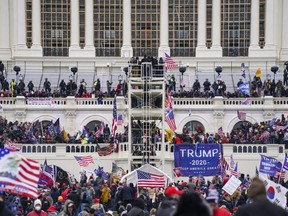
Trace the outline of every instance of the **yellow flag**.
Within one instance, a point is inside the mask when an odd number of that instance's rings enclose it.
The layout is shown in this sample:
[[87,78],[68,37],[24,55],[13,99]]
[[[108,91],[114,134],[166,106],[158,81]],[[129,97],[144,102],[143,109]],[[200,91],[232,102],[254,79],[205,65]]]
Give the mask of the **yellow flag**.
[[256,77],[261,77],[262,75],[261,69],[259,67],[256,71],[256,75],[255,73]]
[[64,128],[62,133],[64,134],[62,134],[63,138],[66,142],[69,141],[69,138],[65,129]]
[[166,139],[167,137],[168,142],[172,142],[173,139],[174,131],[170,129],[165,129],[166,135]]

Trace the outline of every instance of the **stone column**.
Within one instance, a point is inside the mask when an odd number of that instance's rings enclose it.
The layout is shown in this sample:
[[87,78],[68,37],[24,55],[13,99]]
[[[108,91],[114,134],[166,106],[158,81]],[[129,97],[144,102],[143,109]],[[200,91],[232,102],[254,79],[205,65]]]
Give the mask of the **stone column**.
[[33,44],[31,48],[31,51],[33,51],[33,56],[37,56],[41,57],[42,56],[41,37],[41,1],[39,0],[33,0],[32,3],[32,40]]
[[288,15],[287,11],[288,7],[288,0],[283,0],[282,11],[282,24],[281,28],[282,32],[282,47],[280,51],[280,59],[284,61],[287,61],[288,59],[288,25]]
[[198,21],[197,38],[196,57],[204,57],[207,55],[206,38],[206,0],[200,0],[202,1],[198,1]]
[[3,28],[1,29],[6,30],[0,34],[0,52],[1,60],[7,60],[11,58],[10,41],[10,23],[11,25],[9,18],[9,0],[1,0],[0,13],[0,26]]
[[261,51],[259,45],[259,6],[259,0],[255,0],[251,1],[251,13],[250,32],[250,42],[249,53],[249,57],[255,57],[259,56],[259,51]]
[[26,24],[25,5],[25,1],[23,0],[19,0],[21,1],[15,1],[14,3],[15,9],[18,8],[15,11],[17,14],[18,15],[13,17],[15,18],[16,17],[17,21],[14,20],[16,27],[15,25],[16,32],[13,33],[17,34],[16,45],[16,46],[14,55],[18,57],[19,56],[25,56],[25,58],[27,54],[26,37]]
[[121,57],[129,58],[133,56],[133,50],[131,44],[131,0],[125,0],[125,2],[123,5],[123,45],[121,49]]
[[69,57],[77,57],[81,56],[81,53],[79,53],[80,49],[79,42],[79,0],[71,0],[70,12],[71,18],[71,35],[69,53]]
[[158,50],[158,55],[159,57],[163,57],[165,56],[165,52],[168,54],[170,54],[169,41],[169,5],[168,0],[161,0],[160,5],[160,46]]
[[212,23],[213,21],[212,30],[212,46],[210,50],[210,57],[222,57],[221,37],[221,0],[213,0],[212,3]]
[[275,11],[276,8],[274,7],[277,5],[277,1],[273,1],[267,0],[266,3],[266,8],[265,15],[266,13],[265,28],[265,45],[262,54],[263,57],[277,57],[276,50],[275,42],[276,36],[279,32],[276,31],[276,25],[279,23],[275,23],[277,16],[276,16],[278,11]]
[[85,57],[95,57],[94,37],[94,24],[93,5],[93,0],[85,0],[85,49],[84,47],[85,53]]

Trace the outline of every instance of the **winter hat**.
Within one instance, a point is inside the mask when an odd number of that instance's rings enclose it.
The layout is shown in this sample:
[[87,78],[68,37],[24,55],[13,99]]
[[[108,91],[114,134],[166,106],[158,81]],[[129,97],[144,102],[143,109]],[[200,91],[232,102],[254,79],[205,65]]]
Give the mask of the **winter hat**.
[[257,177],[253,178],[252,182],[248,190],[248,194],[247,194],[249,198],[253,198],[260,195],[266,196],[266,189],[264,184],[262,180]]
[[215,203],[217,204],[219,200],[219,194],[215,187],[213,186],[215,185],[211,185],[208,190],[208,195],[207,193],[206,201],[209,203]]
[[34,202],[34,207],[36,207],[38,205],[42,206],[41,200],[40,199],[36,199]]
[[94,200],[94,204],[100,203],[100,199],[96,198]]
[[58,196],[58,201],[63,201],[63,197],[62,196]]

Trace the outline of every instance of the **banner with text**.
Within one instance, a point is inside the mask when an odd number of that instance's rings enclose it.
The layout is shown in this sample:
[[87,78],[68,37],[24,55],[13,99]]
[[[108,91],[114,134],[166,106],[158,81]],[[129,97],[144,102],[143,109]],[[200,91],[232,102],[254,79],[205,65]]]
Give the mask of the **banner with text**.
[[30,97],[32,98],[28,98],[27,101],[27,105],[53,105],[54,103],[53,98],[36,98]]
[[221,169],[219,165],[219,159],[221,151],[221,144],[196,144],[198,145],[190,144],[175,144],[174,147],[174,162],[175,167],[180,167],[181,169],[182,176],[191,176],[189,175],[198,176],[200,175],[207,176],[221,175]]
[[263,155],[259,155],[261,156],[259,172],[267,174],[273,176],[275,176],[276,173],[281,171],[282,165],[282,163],[276,159],[272,157],[270,157]]

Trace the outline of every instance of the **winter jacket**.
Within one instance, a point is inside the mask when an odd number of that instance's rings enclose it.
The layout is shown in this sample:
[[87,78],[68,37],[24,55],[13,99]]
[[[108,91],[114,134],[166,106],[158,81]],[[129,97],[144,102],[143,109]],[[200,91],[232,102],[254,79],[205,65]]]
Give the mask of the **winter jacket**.
[[137,207],[133,207],[128,213],[127,216],[145,216],[145,214],[144,210],[141,209]]
[[39,212],[37,212],[34,210],[27,215],[28,216],[48,216],[48,214],[42,210],[41,211],[39,215]]
[[1,215],[5,216],[3,215],[8,216],[14,216],[14,214],[6,207],[5,207],[1,210],[0,211],[0,215],[3,216]]
[[72,214],[68,214],[67,209],[68,205],[71,203],[73,203],[73,201],[72,201],[68,199],[69,200],[65,200],[67,201],[65,202],[63,211],[58,214],[58,216],[75,216],[76,215],[75,212],[75,207],[74,205],[74,210]]

